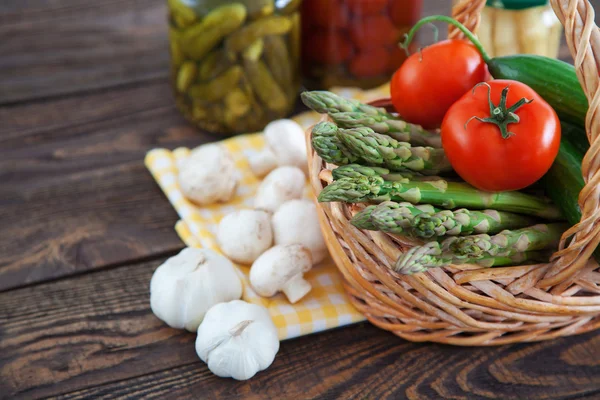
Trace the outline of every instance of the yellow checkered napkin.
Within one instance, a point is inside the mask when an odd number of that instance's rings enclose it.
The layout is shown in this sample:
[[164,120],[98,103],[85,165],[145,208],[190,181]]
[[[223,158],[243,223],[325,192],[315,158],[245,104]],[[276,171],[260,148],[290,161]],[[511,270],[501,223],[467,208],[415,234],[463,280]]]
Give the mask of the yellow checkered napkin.
[[[249,134],[235,137],[221,142],[233,155],[240,178],[240,183],[235,197],[228,203],[199,207],[188,201],[181,192],[177,180],[178,168],[189,154],[190,150],[186,148],[179,148],[173,151],[162,149],[151,150],[146,156],[145,164],[181,218],[174,227],[186,246],[208,248],[219,251],[216,239],[216,230],[219,222],[224,215],[239,209],[252,208],[254,195],[260,181],[250,171],[248,157],[261,151],[265,145],[262,134]],[[313,286],[309,294],[295,304],[290,304],[282,293],[270,298],[262,298],[253,291],[248,279],[249,266],[236,265],[244,286],[243,299],[249,302],[266,306],[279,332],[279,338],[283,340],[342,326],[361,321],[366,319],[349,302],[342,285],[342,277],[331,259],[327,259],[305,274],[305,278]],[[389,92],[387,85],[369,92],[350,89],[335,90],[338,94],[366,101],[387,96]],[[305,128],[317,122],[321,116],[312,112],[306,112],[293,118]],[[307,186],[305,193],[305,198],[311,198],[311,189]]]

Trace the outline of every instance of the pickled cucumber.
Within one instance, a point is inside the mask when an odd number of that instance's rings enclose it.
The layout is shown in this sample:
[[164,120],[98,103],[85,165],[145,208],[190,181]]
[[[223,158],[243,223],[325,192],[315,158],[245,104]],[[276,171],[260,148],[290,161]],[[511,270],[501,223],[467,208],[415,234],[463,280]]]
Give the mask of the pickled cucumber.
[[252,61],[257,61],[262,57],[264,47],[264,43],[263,39],[258,39],[244,50],[242,55],[244,59]]
[[302,1],[303,0],[276,0],[275,3],[278,12],[285,14],[291,14],[299,10],[299,6],[301,5]]
[[246,9],[241,3],[233,3],[215,9],[211,12],[200,22],[190,27],[183,33],[181,41],[183,51],[191,58],[199,61],[219,43],[224,38],[240,28],[246,19]]
[[181,0],[166,0],[173,19],[178,26],[183,28],[190,25],[196,21],[197,16],[194,10],[180,1]]
[[231,62],[224,52],[220,50],[215,50],[207,55],[200,64],[198,70],[198,79],[200,82],[209,80],[221,74],[231,66]]
[[235,90],[226,95],[225,101],[226,111],[237,117],[244,115],[249,111],[250,107],[250,101],[247,95],[240,89],[235,89]]
[[290,49],[290,53],[293,65],[295,66],[295,74],[299,74],[300,57],[301,49],[300,44],[301,46],[301,17],[299,12],[296,12],[290,17],[292,24],[288,40],[288,45]]
[[291,20],[287,17],[283,16],[269,16],[252,22],[241,29],[231,34],[226,40],[226,48],[231,53],[238,53],[245,49],[258,39],[265,36],[284,34],[290,31],[292,24]]
[[264,38],[265,47],[264,56],[266,63],[272,74],[276,82],[285,90],[289,89],[295,91],[293,79],[293,74],[290,56],[284,39],[280,36],[268,36]]
[[197,68],[196,64],[192,61],[186,61],[179,70],[177,78],[177,84],[176,84],[178,92],[185,92],[196,78]]
[[169,29],[169,40],[171,60],[173,67],[179,67],[185,60],[183,52],[179,43],[179,32],[173,29]]
[[288,108],[288,100],[283,90],[277,83],[264,63],[261,61],[254,62],[245,60],[244,65],[244,69],[254,92],[263,104],[265,104],[268,109],[278,113],[285,113]]
[[211,102],[217,101],[222,99],[230,92],[236,88],[243,74],[243,69],[239,66],[235,65],[209,82],[195,84],[190,87],[188,91],[189,96],[196,101]]

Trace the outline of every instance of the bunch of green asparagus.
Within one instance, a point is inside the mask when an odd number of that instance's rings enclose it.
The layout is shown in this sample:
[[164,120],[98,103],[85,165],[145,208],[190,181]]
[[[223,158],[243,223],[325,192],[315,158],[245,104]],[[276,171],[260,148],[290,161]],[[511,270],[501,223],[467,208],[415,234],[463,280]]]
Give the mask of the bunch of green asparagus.
[[330,92],[315,91],[302,93],[302,99],[307,106],[318,112],[328,114],[330,120],[315,125],[312,132],[312,147],[325,162],[338,166],[332,172],[334,181],[324,188],[317,200],[324,202],[371,203],[353,216],[351,223],[358,228],[404,235],[428,241],[422,246],[414,247],[399,258],[394,268],[398,273],[409,274],[425,271],[430,268],[443,267],[453,263],[474,263],[484,267],[516,264],[535,261],[547,261],[551,252],[556,249],[562,233],[569,227],[562,223],[540,223],[540,219],[548,221],[563,220],[560,210],[545,198],[515,191],[491,193],[479,190],[465,183],[438,176],[450,173],[451,167],[441,147],[440,136],[404,121],[383,109],[340,97]]

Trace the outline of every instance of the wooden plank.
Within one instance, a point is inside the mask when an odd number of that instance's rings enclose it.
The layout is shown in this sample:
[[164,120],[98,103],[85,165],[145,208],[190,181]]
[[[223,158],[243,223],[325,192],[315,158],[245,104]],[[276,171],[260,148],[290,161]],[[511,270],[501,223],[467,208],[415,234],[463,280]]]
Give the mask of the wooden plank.
[[0,4],[0,36],[7,40],[0,40],[0,104],[44,98],[168,76],[168,48],[167,41],[166,2],[162,0],[107,0],[87,1],[60,0],[51,2],[39,0],[23,2],[10,0]]
[[12,399],[45,397],[66,393],[65,398],[99,398],[103,397],[138,398],[151,395],[161,398],[245,398],[398,398],[428,399],[442,397],[462,399],[471,398],[535,399],[572,397],[597,392],[600,387],[600,335],[594,333],[548,342],[505,346],[494,348],[463,348],[429,344],[412,344],[371,326],[364,324],[283,342],[279,353],[270,369],[245,382],[217,378],[198,360],[194,350],[194,334],[168,328],[151,314],[148,302],[148,284],[153,271],[160,261],[97,272],[0,294],[0,393]]
[[[194,146],[215,138],[200,133],[189,126],[172,105],[168,85],[164,83],[38,104],[26,105],[3,110],[0,115],[7,116],[0,143],[0,227],[0,290],[134,260],[179,249],[183,246],[173,231],[176,214],[143,165],[144,154],[153,147]],[[33,123],[28,120],[29,115],[38,116]],[[78,110],[70,115],[67,110]]]

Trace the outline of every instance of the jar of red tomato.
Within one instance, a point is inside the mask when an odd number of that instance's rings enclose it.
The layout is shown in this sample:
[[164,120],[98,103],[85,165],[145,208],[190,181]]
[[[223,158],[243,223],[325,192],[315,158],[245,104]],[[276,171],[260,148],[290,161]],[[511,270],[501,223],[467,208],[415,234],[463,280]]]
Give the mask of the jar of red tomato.
[[406,57],[405,51],[399,49],[398,44],[413,24],[417,22],[420,16],[422,0],[304,0],[302,4],[302,68],[306,86],[312,89],[327,88],[334,86],[357,86],[363,88],[370,88],[387,82]]

